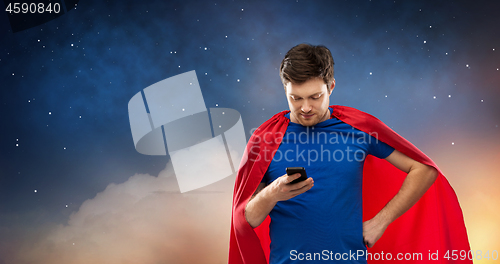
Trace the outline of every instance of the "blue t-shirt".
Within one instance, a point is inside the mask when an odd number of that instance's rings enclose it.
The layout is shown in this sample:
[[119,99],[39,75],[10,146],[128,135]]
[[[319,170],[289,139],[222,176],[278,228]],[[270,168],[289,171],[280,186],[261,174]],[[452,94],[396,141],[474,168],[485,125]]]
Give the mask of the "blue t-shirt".
[[362,228],[362,171],[365,158],[369,154],[383,159],[390,155],[394,149],[388,145],[376,139],[376,135],[370,135],[354,128],[336,118],[332,118],[310,127],[306,127],[299,124],[290,122],[282,141],[261,182],[268,184],[286,173],[286,167],[304,167],[308,176],[314,178],[314,186],[306,192],[286,201],[279,201],[270,213],[271,220],[270,229],[271,247],[270,264],[283,263],[299,263],[303,260],[308,263],[324,263],[325,260],[344,259],[343,263],[366,263],[366,259],[362,257],[353,259],[351,255],[359,250],[367,250],[363,243]]

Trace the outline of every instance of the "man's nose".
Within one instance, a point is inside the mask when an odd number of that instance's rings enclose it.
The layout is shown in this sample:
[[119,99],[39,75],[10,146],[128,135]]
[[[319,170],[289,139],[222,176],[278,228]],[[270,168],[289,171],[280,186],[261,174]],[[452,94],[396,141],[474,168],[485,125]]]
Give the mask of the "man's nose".
[[302,112],[307,113],[311,111],[312,110],[312,106],[311,105],[308,101],[309,100],[304,100],[304,102],[301,108]]

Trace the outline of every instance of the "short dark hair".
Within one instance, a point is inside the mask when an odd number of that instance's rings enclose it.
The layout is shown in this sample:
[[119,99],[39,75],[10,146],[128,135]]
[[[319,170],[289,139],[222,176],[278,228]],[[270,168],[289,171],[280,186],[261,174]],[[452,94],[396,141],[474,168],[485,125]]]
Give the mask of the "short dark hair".
[[280,70],[280,75],[283,85],[285,86],[290,82],[299,84],[303,83],[312,78],[319,77],[323,79],[329,91],[330,86],[334,79],[334,61],[329,49],[322,45],[299,44],[288,51],[281,63]]

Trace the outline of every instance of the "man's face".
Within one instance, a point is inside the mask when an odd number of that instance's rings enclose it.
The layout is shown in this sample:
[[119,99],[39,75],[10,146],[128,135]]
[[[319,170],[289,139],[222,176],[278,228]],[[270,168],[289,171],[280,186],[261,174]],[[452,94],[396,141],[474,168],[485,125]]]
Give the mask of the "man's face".
[[318,123],[329,119],[330,113],[328,109],[329,103],[329,97],[335,85],[335,81],[334,80],[329,92],[327,86],[321,78],[313,78],[301,84],[287,83],[285,89],[288,102],[291,113],[290,114],[290,121],[305,126],[312,126]]

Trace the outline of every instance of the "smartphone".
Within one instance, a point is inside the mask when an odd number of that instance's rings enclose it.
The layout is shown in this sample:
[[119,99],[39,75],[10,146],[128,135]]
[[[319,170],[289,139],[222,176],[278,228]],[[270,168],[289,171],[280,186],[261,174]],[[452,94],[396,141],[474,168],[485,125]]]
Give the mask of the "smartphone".
[[296,179],[289,183],[287,184],[292,184],[303,181],[307,179],[307,175],[304,167],[287,167],[286,170],[287,175],[290,176],[297,173],[300,173],[301,175],[300,177]]

